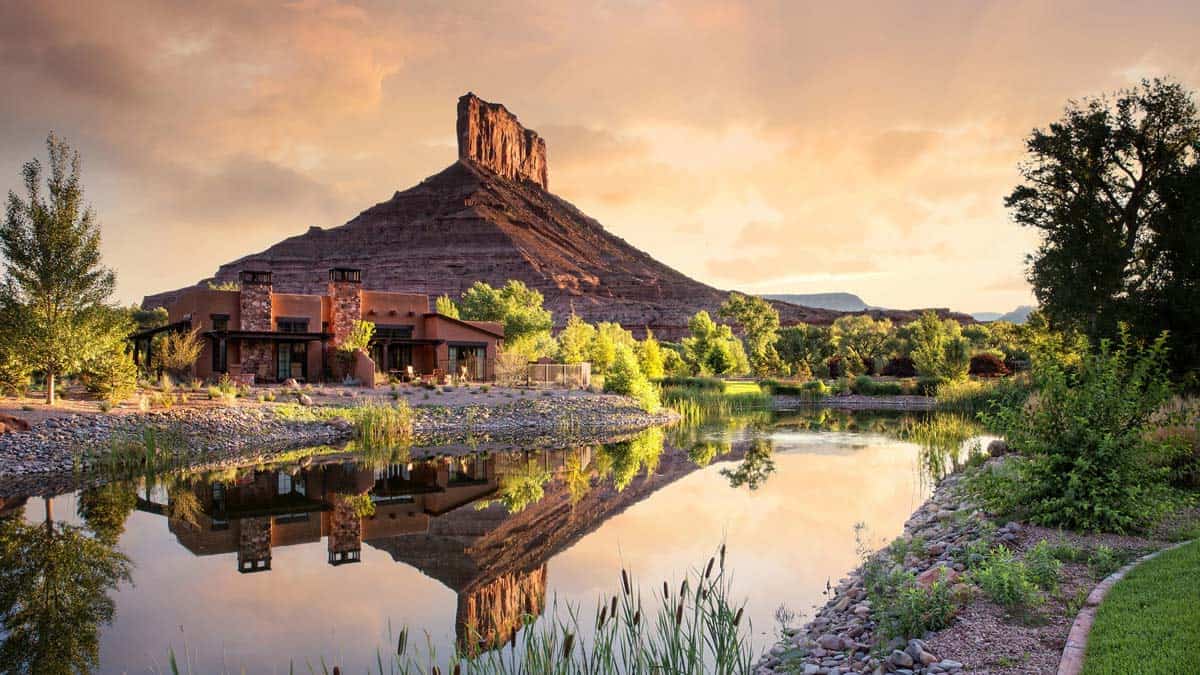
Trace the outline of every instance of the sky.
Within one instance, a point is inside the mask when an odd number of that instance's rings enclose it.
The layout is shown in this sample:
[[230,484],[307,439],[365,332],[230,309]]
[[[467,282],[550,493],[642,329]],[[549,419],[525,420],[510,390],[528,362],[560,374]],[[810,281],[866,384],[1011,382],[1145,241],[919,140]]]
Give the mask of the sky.
[[104,258],[117,272],[120,301],[197,282],[221,264],[316,226],[335,226],[454,162],[456,98],[468,91],[504,104],[547,140],[550,189],[659,260],[711,285],[759,293],[855,292],[873,305],[1003,311],[1033,301],[1024,277],[1024,258],[1037,244],[1036,234],[1013,224],[1002,200],[1017,183],[1025,136],[1057,119],[1069,100],[1113,92],[1146,77],[1169,76],[1193,89],[1200,87],[1200,3],[966,1],[897,3],[717,2],[338,2],[330,0],[197,2],[4,2],[0,12],[0,191],[19,188],[21,163],[45,155],[44,141],[51,129],[81,151],[86,192],[102,224]]

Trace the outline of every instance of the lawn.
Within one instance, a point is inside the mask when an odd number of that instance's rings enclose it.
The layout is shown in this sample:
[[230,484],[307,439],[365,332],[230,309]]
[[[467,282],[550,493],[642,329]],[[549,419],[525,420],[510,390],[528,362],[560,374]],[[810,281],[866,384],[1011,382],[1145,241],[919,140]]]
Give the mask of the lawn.
[[728,395],[747,394],[761,394],[761,389],[758,383],[754,381],[725,381],[724,393]]
[[1114,586],[1100,606],[1087,645],[1084,668],[1085,675],[1137,673],[1200,673],[1200,541],[1167,552],[1139,566]]

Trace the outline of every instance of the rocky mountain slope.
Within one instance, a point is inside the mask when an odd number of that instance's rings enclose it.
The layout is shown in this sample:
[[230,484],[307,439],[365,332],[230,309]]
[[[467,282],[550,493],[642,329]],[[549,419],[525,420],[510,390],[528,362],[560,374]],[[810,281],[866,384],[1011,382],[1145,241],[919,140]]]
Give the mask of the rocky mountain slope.
[[[700,309],[715,311],[728,294],[683,275],[616,236],[568,202],[547,191],[548,173],[545,142],[501,105],[489,103],[469,93],[459,99],[457,124],[459,160],[443,171],[365,211],[342,226],[327,229],[315,227],[261,251],[220,266],[213,278],[217,282],[236,281],[239,270],[272,270],[276,292],[323,293],[329,267],[361,268],[364,288],[457,296],[477,280],[499,285],[515,278],[542,292],[559,326],[574,312],[590,321],[616,321],[640,334],[648,327],[669,340],[685,334],[688,318]],[[783,323],[830,323],[838,312],[775,301]],[[147,296],[143,304],[150,308],[168,301],[176,291]],[[901,320],[916,313],[887,312]]]

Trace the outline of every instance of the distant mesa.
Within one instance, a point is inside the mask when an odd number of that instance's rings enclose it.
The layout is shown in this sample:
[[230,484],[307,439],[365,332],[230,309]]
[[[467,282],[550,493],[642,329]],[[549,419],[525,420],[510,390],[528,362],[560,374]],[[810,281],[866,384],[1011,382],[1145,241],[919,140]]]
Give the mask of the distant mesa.
[[834,310],[841,312],[861,312],[870,308],[860,297],[852,293],[840,292],[833,292],[829,293],[797,294],[770,294],[763,297],[806,307]]
[[[262,251],[221,265],[210,280],[219,283],[236,281],[242,269],[271,271],[277,293],[319,293],[324,287],[326,270],[336,267],[361,268],[363,288],[457,297],[478,280],[498,286],[516,278],[542,293],[560,328],[573,312],[589,321],[615,321],[641,335],[646,328],[669,340],[686,334],[688,319],[699,310],[716,311],[728,293],[685,276],[619,238],[570,203],[547,191],[548,169],[546,142],[504,107],[468,93],[457,100],[458,161],[437,174],[366,210],[340,227],[313,227]],[[802,322],[828,324],[840,315],[837,310],[773,300],[785,325]],[[152,307],[168,303],[179,290],[147,296],[142,305]],[[917,312],[888,312],[876,312],[900,320],[917,316]],[[967,315],[953,315],[961,321],[971,321]]]

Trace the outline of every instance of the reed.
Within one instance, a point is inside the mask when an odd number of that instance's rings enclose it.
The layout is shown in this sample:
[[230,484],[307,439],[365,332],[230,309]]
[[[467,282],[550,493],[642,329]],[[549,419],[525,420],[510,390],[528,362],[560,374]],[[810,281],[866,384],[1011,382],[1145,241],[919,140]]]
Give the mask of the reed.
[[771,395],[762,391],[748,391],[731,394],[706,388],[701,388],[686,386],[672,386],[663,388],[663,400],[665,405],[679,413],[686,424],[697,424],[711,418],[722,418],[744,413],[769,409],[771,401]]
[[[679,585],[664,581],[661,590],[643,592],[627,569],[622,571],[615,591],[598,599],[594,612],[584,617],[577,607],[566,605],[561,612],[556,598],[543,619],[528,614],[504,646],[468,654],[458,649],[444,661],[438,657],[428,637],[423,645],[412,643],[407,626],[394,636],[389,625],[389,654],[377,649],[375,657],[377,675],[513,675],[531,673],[550,675],[590,675],[610,673],[668,673],[684,675],[751,673],[753,657],[750,621],[744,615],[744,605],[731,600],[731,575],[725,568],[725,546],[704,564],[689,571]],[[342,670],[321,658],[319,664],[306,663],[309,672],[328,675]],[[172,651],[169,665],[172,673],[191,671],[190,658],[181,667]],[[481,644],[469,638],[467,644]]]

